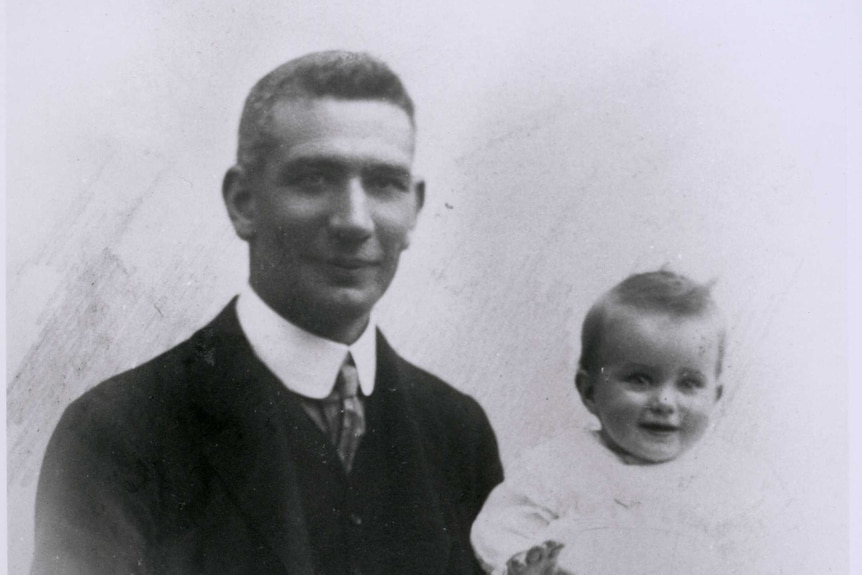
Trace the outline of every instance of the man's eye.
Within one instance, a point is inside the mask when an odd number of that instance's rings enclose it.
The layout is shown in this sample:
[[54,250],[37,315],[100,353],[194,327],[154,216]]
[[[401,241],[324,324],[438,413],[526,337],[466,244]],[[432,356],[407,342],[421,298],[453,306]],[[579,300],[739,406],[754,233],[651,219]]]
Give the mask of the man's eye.
[[395,176],[381,175],[375,175],[364,178],[364,183],[366,189],[378,191],[407,191],[409,187],[408,179]]
[[332,178],[325,172],[317,170],[312,170],[310,171],[304,171],[294,174],[293,177],[289,178],[289,184],[297,186],[308,187],[319,187],[329,184]]

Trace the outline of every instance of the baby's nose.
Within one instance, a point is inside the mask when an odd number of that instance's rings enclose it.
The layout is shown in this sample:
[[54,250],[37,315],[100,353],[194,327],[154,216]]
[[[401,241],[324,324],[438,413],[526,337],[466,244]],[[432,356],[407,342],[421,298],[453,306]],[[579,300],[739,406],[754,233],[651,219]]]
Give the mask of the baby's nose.
[[676,407],[676,397],[672,390],[665,387],[662,387],[657,389],[653,397],[650,405],[653,410],[663,413],[668,412],[672,412]]

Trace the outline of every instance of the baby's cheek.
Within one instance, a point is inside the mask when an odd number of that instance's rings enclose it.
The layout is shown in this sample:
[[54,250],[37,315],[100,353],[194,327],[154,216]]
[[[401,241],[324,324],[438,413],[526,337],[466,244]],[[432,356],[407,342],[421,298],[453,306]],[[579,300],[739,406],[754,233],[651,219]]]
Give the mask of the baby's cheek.
[[625,431],[632,426],[633,416],[628,410],[617,409],[606,413],[602,419],[604,424],[612,428],[615,432],[620,433]]
[[700,440],[708,428],[710,420],[709,415],[704,413],[694,413],[689,415],[686,419],[685,429],[686,433],[686,439],[689,444]]

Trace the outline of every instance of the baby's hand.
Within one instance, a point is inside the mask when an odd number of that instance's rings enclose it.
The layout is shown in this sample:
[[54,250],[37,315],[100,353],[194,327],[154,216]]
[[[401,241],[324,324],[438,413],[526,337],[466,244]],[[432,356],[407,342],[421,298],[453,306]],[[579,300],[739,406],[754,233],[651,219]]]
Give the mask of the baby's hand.
[[563,544],[553,541],[547,541],[540,545],[534,546],[528,550],[514,555],[507,563],[507,568],[506,575],[567,575],[567,572],[557,567],[556,563],[558,554],[563,547]]

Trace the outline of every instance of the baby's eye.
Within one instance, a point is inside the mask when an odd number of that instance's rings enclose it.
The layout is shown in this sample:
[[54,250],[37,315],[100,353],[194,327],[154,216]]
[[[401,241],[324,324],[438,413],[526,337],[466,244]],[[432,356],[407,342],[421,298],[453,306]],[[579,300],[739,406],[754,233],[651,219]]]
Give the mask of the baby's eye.
[[648,386],[652,384],[652,378],[646,374],[642,373],[634,373],[626,376],[626,381],[631,384],[637,386]]
[[686,377],[681,380],[679,384],[683,390],[692,391],[702,389],[705,385],[704,381],[698,378]]

